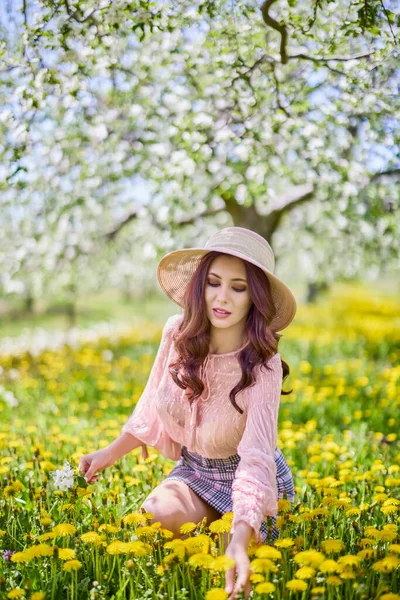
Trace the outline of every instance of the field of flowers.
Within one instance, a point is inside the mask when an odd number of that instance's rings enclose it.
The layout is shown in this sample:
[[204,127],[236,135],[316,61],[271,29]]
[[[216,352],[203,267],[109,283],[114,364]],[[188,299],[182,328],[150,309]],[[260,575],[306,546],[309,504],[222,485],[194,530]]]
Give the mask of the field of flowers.
[[[107,445],[116,438],[144,387],[162,329],[151,324],[145,331],[132,330],[112,340],[104,336],[95,341],[56,349],[0,355],[0,598],[52,599],[190,599],[225,600],[225,570],[231,567],[231,559],[224,555],[223,533],[230,530],[231,512],[213,523],[188,523],[181,528],[187,539],[172,539],[172,534],[159,523],[149,523],[153,515],[137,511],[144,499],[175,465],[149,447],[149,458],[143,459],[139,448],[102,473],[97,483],[89,487],[76,471],[80,455]],[[284,333],[278,349],[292,371],[284,387],[295,391],[281,400],[278,444],[292,468],[297,491],[294,511],[289,512],[286,500],[280,501],[278,524],[282,532],[275,545],[249,546],[253,599],[359,599],[400,600],[400,450],[398,436],[400,416],[400,304],[395,298],[373,295],[362,287],[339,285],[317,306],[300,306],[294,323]]]

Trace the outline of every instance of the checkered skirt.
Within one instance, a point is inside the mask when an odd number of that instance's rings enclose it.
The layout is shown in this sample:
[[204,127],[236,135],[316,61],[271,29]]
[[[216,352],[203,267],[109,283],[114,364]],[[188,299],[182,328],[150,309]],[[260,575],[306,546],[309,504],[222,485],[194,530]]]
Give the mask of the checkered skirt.
[[[182,481],[210,505],[222,514],[233,510],[232,495],[232,485],[237,467],[240,461],[240,456],[236,454],[226,458],[219,458],[213,459],[204,457],[194,452],[189,451],[186,446],[182,446],[181,457],[176,465],[167,476],[166,479],[173,479]],[[295,492],[292,473],[280,449],[276,447],[274,457],[277,469],[276,480],[278,492],[278,498],[282,498],[286,491],[286,498],[291,501],[293,509]],[[275,540],[279,537],[279,530],[276,526],[276,517],[271,517],[270,527],[266,520],[261,523],[260,531],[263,542],[273,545]]]

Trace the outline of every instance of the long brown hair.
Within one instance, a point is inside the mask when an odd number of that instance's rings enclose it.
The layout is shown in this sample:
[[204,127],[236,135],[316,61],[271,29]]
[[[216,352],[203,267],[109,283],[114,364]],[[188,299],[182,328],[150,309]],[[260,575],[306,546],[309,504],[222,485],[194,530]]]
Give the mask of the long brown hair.
[[[198,267],[186,288],[184,298],[184,311],[183,320],[175,337],[174,346],[178,356],[177,360],[168,365],[169,371],[175,383],[182,389],[190,387],[192,391],[189,397],[189,402],[202,395],[205,386],[199,376],[200,368],[209,352],[211,324],[207,316],[205,297],[205,288],[209,269],[213,260],[224,253],[212,251],[202,257]],[[281,335],[268,327],[275,315],[275,307],[272,300],[269,280],[263,271],[258,267],[245,260],[244,261],[250,294],[253,302],[247,315],[246,326],[249,342],[239,353],[238,360],[242,370],[242,377],[236,386],[231,390],[229,395],[231,403],[239,413],[243,415],[243,410],[236,404],[235,397],[239,392],[255,383],[254,369],[259,365],[269,368],[265,363],[277,352],[278,344]],[[281,360],[283,372],[283,380],[289,375],[290,371],[289,367],[285,361]],[[289,394],[294,390],[286,391],[281,390],[281,394],[285,395]]]

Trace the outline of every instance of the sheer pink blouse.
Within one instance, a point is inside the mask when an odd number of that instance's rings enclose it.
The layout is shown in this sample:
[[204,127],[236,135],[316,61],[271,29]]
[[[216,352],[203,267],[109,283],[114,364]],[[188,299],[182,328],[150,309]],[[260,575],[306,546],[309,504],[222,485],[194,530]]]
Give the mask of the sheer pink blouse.
[[173,335],[184,318],[178,314],[168,318],[163,330],[161,342],[145,388],[131,416],[123,427],[122,432],[131,434],[143,443],[155,448],[168,459],[179,460],[182,446],[207,458],[226,458],[237,453],[240,459],[232,486],[232,496],[234,517],[230,533],[233,535],[237,522],[244,521],[253,527],[256,541],[261,542],[259,531],[262,521],[267,515],[276,516],[277,501],[276,467],[274,456],[277,440],[277,422],[282,382],[282,367],[279,353],[274,354],[267,364],[271,370],[258,367],[255,372],[257,382],[236,395],[236,402],[244,411],[242,415],[231,405],[228,392],[241,380],[241,370],[237,356],[247,343],[232,352],[217,354],[209,353],[204,362],[200,374],[205,387],[202,396],[190,405],[185,392],[175,384],[168,370],[168,365],[177,357],[173,344]]

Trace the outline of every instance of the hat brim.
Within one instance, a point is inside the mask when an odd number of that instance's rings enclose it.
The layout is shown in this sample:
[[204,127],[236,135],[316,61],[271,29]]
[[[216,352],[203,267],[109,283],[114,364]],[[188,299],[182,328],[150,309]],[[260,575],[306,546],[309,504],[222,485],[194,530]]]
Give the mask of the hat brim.
[[[215,250],[202,248],[190,248],[173,251],[165,255],[158,264],[157,275],[160,287],[168,297],[181,307],[184,307],[183,299],[186,287],[197,269],[202,257]],[[276,310],[276,314],[270,326],[274,331],[279,331],[287,327],[291,322],[296,314],[297,306],[296,300],[292,292],[281,280],[259,263],[240,252],[229,248],[219,248],[218,252],[231,255],[253,264],[261,269],[267,276],[271,285],[272,298]]]

